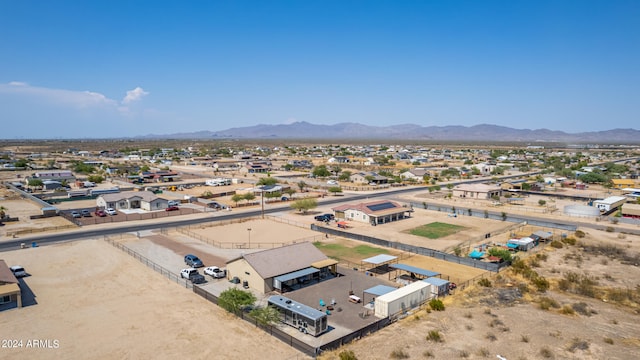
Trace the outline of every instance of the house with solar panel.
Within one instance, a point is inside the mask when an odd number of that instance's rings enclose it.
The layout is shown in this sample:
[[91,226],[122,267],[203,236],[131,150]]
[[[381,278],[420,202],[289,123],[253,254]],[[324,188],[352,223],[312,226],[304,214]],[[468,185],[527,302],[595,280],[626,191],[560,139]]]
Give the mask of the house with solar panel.
[[337,219],[341,219],[367,223],[374,225],[383,224],[408,218],[413,209],[388,200],[381,200],[377,201],[355,204],[347,204],[332,208]]

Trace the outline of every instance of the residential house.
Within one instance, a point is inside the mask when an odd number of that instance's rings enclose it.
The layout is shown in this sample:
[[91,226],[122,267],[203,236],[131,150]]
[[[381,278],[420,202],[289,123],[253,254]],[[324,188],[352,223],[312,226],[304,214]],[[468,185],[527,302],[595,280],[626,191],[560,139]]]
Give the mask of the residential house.
[[128,209],[141,209],[149,211],[162,210],[168,208],[168,200],[166,199],[160,198],[150,191],[127,191],[125,192],[105,194],[100,196],[96,199],[97,206],[101,208]]
[[461,184],[454,187],[452,196],[455,197],[467,198],[480,199],[491,199],[496,196],[498,197],[502,196],[502,189],[500,186],[492,184]]
[[382,224],[403,219],[409,217],[408,213],[414,211],[410,208],[402,206],[395,202],[387,200],[380,200],[372,202],[353,204],[347,204],[332,208],[336,218],[361,222],[368,223],[372,225]]

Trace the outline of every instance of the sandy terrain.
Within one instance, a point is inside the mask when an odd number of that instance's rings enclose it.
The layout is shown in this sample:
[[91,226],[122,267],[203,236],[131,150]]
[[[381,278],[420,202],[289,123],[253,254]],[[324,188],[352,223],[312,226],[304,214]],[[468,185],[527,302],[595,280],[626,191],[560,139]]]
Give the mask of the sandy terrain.
[[[222,309],[161,276],[107,243],[95,240],[75,242],[52,246],[3,253],[2,257],[10,264],[22,264],[31,276],[23,279],[35,295],[37,304],[3,312],[0,322],[4,330],[2,338],[23,340],[22,348],[0,350],[0,358],[85,359],[90,358],[113,359],[173,359],[177,358],[258,359],[300,359],[305,358],[292,348],[243,321],[227,314]],[[51,347],[57,339],[58,348],[27,348],[28,339],[50,340]],[[100,254],[99,260],[93,260],[96,254]]]
[[[405,354],[409,358],[432,358],[436,359],[455,358],[495,358],[498,354],[509,359],[636,359],[640,351],[640,332],[638,304],[616,305],[607,300],[578,295],[558,290],[557,281],[570,271],[589,276],[596,280],[599,287],[620,289],[624,291],[636,291],[640,285],[640,268],[635,264],[624,264],[617,258],[586,252],[582,245],[554,249],[548,246],[529,255],[534,257],[539,253],[547,256],[533,269],[551,281],[552,289],[543,294],[535,292],[522,293],[514,286],[519,280],[508,270],[490,278],[495,287],[489,288],[472,287],[445,299],[446,311],[428,313],[423,309],[383,330],[353,343],[340,350],[352,350],[359,359],[390,359],[393,351]],[[616,246],[632,257],[640,253],[640,237],[589,230],[579,244]],[[538,302],[541,297],[548,297],[558,303],[558,309],[542,310]],[[588,313],[562,313],[562,307],[572,307],[583,303]],[[443,343],[427,340],[428,333],[435,330],[443,337]],[[339,351],[323,354],[322,359],[336,359]]]

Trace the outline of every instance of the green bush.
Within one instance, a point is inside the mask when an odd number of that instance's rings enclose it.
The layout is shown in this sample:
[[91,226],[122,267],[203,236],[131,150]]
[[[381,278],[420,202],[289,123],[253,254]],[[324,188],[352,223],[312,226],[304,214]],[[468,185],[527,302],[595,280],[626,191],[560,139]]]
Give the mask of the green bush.
[[351,350],[343,350],[343,351],[338,354],[340,360],[358,360],[353,351]]
[[442,342],[444,341],[441,335],[438,330],[430,330],[427,335],[426,338],[427,341],[438,342]]
[[492,284],[490,280],[485,278],[483,278],[478,281],[478,285],[484,287],[492,287]]
[[584,231],[580,230],[576,230],[575,233],[574,233],[577,238],[584,238],[586,234],[585,235]]
[[434,310],[437,311],[444,311],[445,309],[445,307],[442,301],[434,298],[435,299],[430,300],[429,303],[429,307]]
[[552,241],[550,244],[550,246],[554,248],[559,249],[563,248],[563,243],[559,241]]

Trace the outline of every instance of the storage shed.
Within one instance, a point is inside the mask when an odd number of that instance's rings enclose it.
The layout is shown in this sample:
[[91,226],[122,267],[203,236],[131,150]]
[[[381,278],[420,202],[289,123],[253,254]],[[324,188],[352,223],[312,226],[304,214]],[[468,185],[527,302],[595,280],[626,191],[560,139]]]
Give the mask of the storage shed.
[[508,244],[510,244],[517,245],[517,249],[521,251],[527,251],[531,249],[535,246],[535,241],[534,239],[529,237],[525,237],[525,238],[516,239],[512,239],[508,240]]
[[426,301],[432,298],[432,285],[422,281],[418,281],[383,295],[375,299],[375,316],[382,318],[396,316],[419,306]]
[[425,279],[421,281],[428,283],[432,285],[432,295],[436,297],[445,296],[449,294],[449,286],[450,282],[446,280],[439,278],[433,277],[432,277]]

